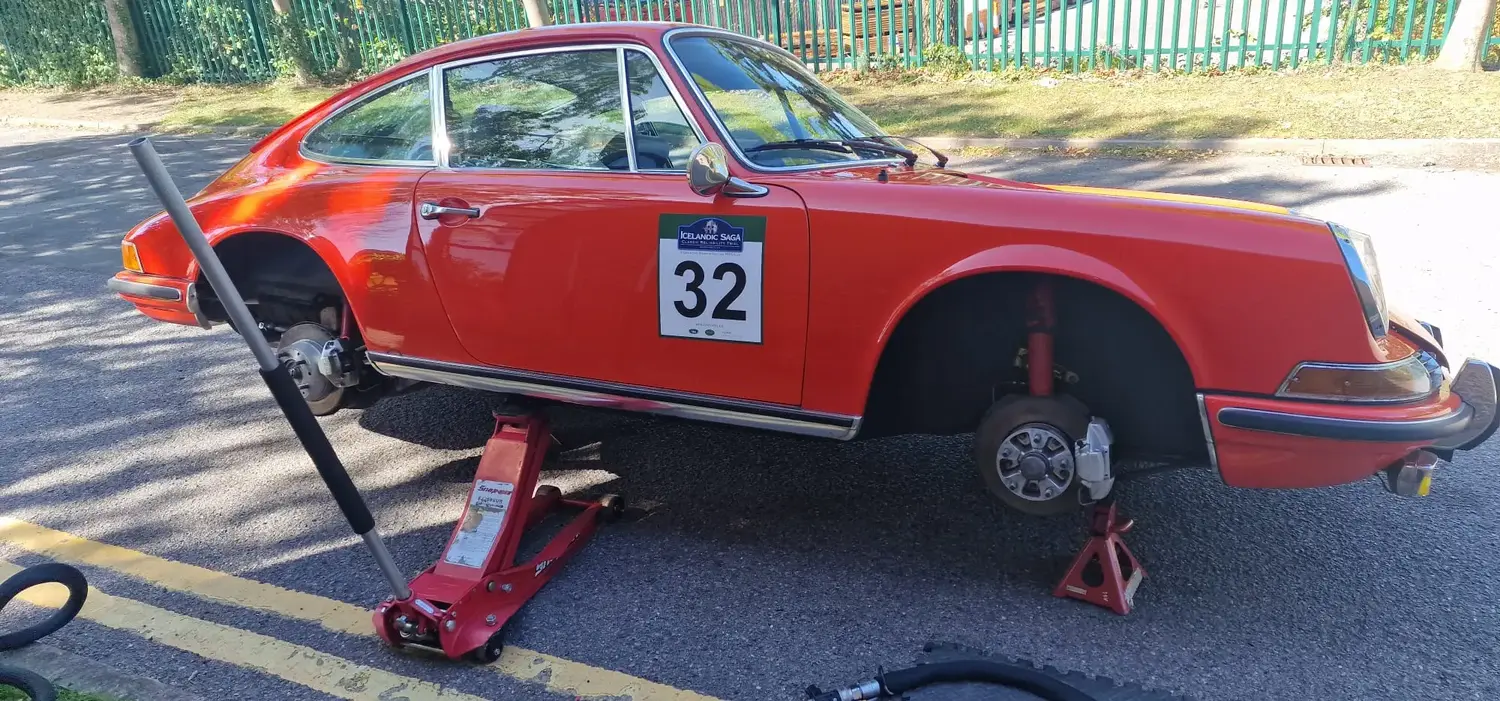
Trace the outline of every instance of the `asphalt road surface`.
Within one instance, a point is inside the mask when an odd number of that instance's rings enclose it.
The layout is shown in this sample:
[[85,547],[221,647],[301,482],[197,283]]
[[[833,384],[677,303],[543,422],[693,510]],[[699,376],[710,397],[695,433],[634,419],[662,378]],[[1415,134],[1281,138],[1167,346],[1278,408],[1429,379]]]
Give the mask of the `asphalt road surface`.
[[[710,695],[736,699],[793,699],[805,685],[848,682],[913,662],[928,642],[954,643],[1206,699],[1490,699],[1500,696],[1500,544],[1496,443],[1443,469],[1428,500],[1386,495],[1373,481],[1312,492],[1230,490],[1206,470],[1171,473],[1123,485],[1121,498],[1139,522],[1129,541],[1150,572],[1129,618],[1048,595],[1083,535],[1081,518],[1026,519],[1005,511],[984,492],[967,459],[967,438],[904,438],[845,445],[582,410],[564,412],[560,428],[603,438],[600,460],[548,471],[546,480],[569,491],[620,491],[652,507],[646,518],[608,528],[529,605],[513,630],[514,645]],[[0,136],[0,513],[159,556],[368,607],[386,594],[371,561],[342,521],[257,378],[248,352],[226,328],[209,331],[151,323],[105,291],[103,281],[119,267],[117,243],[123,231],[157,209],[119,136],[21,129]],[[1282,203],[1374,233],[1392,302],[1439,324],[1460,351],[1500,360],[1500,228],[1493,216],[1500,175],[1430,169],[1307,167],[1276,157],[1172,162],[1015,156],[972,164],[975,168],[1025,179],[1193,192]],[[323,420],[403,567],[414,575],[438,553],[455,519],[490,423],[482,394],[436,387]],[[282,617],[211,603],[96,568],[86,571],[101,591],[273,637],[487,698],[551,698],[537,687],[462,665],[397,656],[366,637],[345,636]],[[80,620],[48,640],[60,647],[209,698],[329,698],[285,681]],[[187,193],[244,153],[245,141],[166,139],[159,144]],[[39,559],[21,550],[0,547],[0,557],[25,564]]]

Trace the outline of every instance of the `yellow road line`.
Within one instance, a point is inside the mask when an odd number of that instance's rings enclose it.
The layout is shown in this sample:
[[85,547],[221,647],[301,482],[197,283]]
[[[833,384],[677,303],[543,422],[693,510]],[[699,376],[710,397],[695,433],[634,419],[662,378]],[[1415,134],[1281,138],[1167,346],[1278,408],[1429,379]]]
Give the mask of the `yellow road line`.
[[[0,541],[56,560],[113,570],[165,589],[189,594],[214,602],[271,613],[283,617],[316,623],[331,631],[375,638],[369,611],[352,604],[292,590],[95,541],[9,517],[0,517]],[[500,659],[489,668],[505,676],[544,685],[548,691],[582,697],[622,697],[640,701],[714,701],[710,697],[614,671],[508,645]]]
[[[395,697],[418,701],[485,701],[481,698],[443,688],[438,685],[359,664],[306,647],[260,634],[186,616],[134,600],[110,595],[91,587],[79,617],[115,629],[131,633],[160,644],[186,651],[202,657],[257,670],[342,699],[378,701]],[[29,603],[48,608],[60,608],[68,598],[66,590],[53,586],[27,589],[18,597]],[[10,562],[0,559],[0,578],[9,577],[23,568]]]

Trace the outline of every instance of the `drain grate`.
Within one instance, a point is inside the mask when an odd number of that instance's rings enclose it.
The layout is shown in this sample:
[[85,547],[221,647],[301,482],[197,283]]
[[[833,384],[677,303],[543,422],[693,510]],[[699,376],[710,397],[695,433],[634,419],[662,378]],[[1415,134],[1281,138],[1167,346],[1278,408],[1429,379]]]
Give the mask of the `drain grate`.
[[1303,165],[1342,166],[1369,166],[1370,164],[1366,157],[1352,156],[1336,156],[1325,154],[1321,155],[1303,156],[1301,160]]

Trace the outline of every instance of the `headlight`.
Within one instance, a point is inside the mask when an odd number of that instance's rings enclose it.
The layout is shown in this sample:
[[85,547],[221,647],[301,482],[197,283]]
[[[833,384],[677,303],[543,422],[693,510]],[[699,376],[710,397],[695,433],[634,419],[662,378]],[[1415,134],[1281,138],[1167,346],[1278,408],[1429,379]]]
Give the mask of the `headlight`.
[[1371,332],[1377,338],[1384,336],[1388,330],[1388,317],[1385,297],[1380,279],[1376,256],[1370,236],[1331,222],[1330,227],[1338,243]]

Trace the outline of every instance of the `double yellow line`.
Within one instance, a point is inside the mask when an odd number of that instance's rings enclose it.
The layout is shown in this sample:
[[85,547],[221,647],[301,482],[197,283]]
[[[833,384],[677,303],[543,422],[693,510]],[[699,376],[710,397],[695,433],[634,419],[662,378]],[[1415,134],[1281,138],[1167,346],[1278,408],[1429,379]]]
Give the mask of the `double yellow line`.
[[[405,697],[411,701],[484,701],[479,697],[357,663],[301,645],[180,614],[145,603],[109,595],[92,588],[80,618],[214,660],[260,671],[342,699],[374,700]],[[0,516],[0,541],[58,561],[112,570],[167,590],[193,595],[206,600],[316,624],[329,631],[368,637],[377,645],[369,611],[347,603],[271,585],[90,540],[20,520]],[[501,675],[534,683],[550,692],[577,697],[627,698],[636,701],[712,701],[711,697],[526,649],[507,647],[499,660],[488,668]],[[39,587],[27,591],[21,598],[36,605],[57,608],[66,600],[65,592]],[[22,569],[0,559],[0,580]]]

